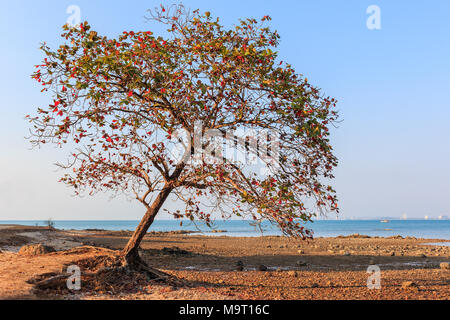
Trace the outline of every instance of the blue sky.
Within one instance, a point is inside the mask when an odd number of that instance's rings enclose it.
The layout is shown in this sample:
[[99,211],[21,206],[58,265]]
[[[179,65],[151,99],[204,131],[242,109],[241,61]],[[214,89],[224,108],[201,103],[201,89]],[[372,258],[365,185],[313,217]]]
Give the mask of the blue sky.
[[[279,31],[281,38],[279,53],[281,59],[289,62],[312,83],[322,88],[325,93],[338,99],[338,105],[343,121],[333,135],[333,143],[340,162],[334,184],[340,199],[342,217],[356,217],[399,216],[405,212],[409,218],[450,214],[449,194],[450,190],[450,105],[449,101],[450,85],[450,1],[324,1],[185,1],[184,5],[193,9],[198,8],[220,17],[223,24],[232,25],[240,18],[272,15],[271,27]],[[54,47],[60,43],[61,27],[70,15],[65,12],[69,5],[78,5],[81,10],[81,20],[86,20],[101,34],[115,36],[125,30],[149,30],[161,32],[161,28],[144,20],[145,10],[159,5],[160,1],[1,1],[0,10],[1,67],[0,88],[1,97],[0,112],[0,219],[139,219],[144,209],[138,204],[126,201],[122,196],[110,201],[107,194],[79,199],[71,196],[71,190],[56,181],[62,172],[57,172],[53,163],[64,158],[69,151],[47,147],[40,150],[29,150],[29,144],[23,137],[27,135],[28,123],[22,117],[49,103],[49,98],[40,93],[40,88],[28,77],[33,71],[33,66],[41,61],[42,55],[38,49],[39,43],[44,41]],[[367,15],[366,10],[369,5],[378,5],[381,11],[381,30],[369,30],[366,26]]]

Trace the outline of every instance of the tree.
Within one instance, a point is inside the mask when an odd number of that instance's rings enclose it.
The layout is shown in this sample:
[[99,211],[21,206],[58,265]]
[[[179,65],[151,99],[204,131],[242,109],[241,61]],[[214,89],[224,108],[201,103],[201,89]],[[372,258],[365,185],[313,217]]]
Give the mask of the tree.
[[[98,35],[85,21],[75,29],[65,25],[62,36],[66,41],[54,52],[45,43],[40,47],[46,57],[32,75],[54,99],[47,108],[38,108],[36,116],[27,116],[32,124],[31,142],[36,146],[46,143],[69,146],[72,151],[67,163],[59,166],[74,171],[65,175],[61,180],[75,189],[75,193],[105,191],[123,192],[134,195],[146,208],[145,214],[123,251],[123,263],[132,268],[139,269],[147,267],[138,254],[139,244],[159,211],[170,195],[186,204],[186,210],[171,212],[175,218],[199,219],[210,225],[212,212],[219,211],[225,219],[234,214],[251,218],[256,222],[267,220],[278,225],[284,234],[305,239],[313,235],[303,224],[325,210],[338,210],[335,192],[326,182],[333,178],[332,170],[337,164],[329,139],[329,126],[338,120],[335,98],[325,97],[289,64],[278,61],[276,50],[280,35],[266,26],[269,15],[259,20],[246,19],[230,29],[225,28],[207,12],[188,11],[179,5],[155,10],[149,18],[169,26],[167,38],[156,36],[150,31],[126,32],[113,39]],[[265,164],[267,170],[261,174],[238,159],[226,157],[220,150],[220,139],[247,153],[251,153]],[[245,129],[255,133],[252,137],[238,138],[236,132]],[[173,146],[183,146],[182,157],[174,155]],[[263,135],[263,131],[270,131],[273,135]],[[265,140],[270,147],[261,148]]]

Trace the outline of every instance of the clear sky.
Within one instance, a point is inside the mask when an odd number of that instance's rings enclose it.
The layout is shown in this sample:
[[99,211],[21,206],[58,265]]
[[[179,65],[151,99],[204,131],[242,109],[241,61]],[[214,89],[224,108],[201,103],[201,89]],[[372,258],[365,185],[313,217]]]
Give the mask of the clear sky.
[[[313,1],[252,1],[246,0],[210,1],[184,0],[184,6],[218,15],[224,25],[233,25],[238,18],[272,16],[271,26],[281,34],[280,58],[290,63],[312,83],[322,88],[325,93],[338,99],[338,105],[343,121],[333,135],[333,142],[340,164],[336,171],[335,188],[338,192],[342,217],[357,217],[400,216],[405,213],[409,218],[450,214],[450,1],[383,1],[379,0]],[[29,76],[42,58],[38,43],[45,41],[53,47],[60,44],[61,27],[70,15],[66,11],[70,5],[78,5],[81,10],[81,19],[89,22],[95,31],[113,37],[125,30],[144,30],[160,31],[159,26],[144,21],[145,10],[159,5],[160,1],[9,1],[1,0],[0,11],[1,71],[0,86],[0,219],[140,219],[144,208],[123,198],[109,200],[107,194],[79,199],[71,196],[72,191],[56,181],[60,175],[53,163],[64,158],[69,151],[49,147],[39,150],[30,150],[26,139],[28,124],[23,118],[40,106],[48,105],[50,99],[40,93],[40,88]],[[381,29],[368,29],[366,22],[370,15],[365,12],[371,4],[380,7]]]

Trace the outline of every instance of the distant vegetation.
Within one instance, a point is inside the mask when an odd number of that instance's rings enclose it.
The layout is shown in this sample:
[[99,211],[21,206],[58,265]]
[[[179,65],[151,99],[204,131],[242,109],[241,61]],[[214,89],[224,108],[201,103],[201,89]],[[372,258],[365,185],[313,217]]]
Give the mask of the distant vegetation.
[[44,221],[44,225],[48,227],[50,229],[54,229],[55,227],[55,223],[50,217],[48,220]]

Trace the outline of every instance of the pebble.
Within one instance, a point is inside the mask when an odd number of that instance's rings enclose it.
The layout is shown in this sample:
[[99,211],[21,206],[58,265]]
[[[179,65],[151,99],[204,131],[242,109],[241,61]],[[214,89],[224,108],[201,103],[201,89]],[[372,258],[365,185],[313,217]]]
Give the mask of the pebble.
[[261,271],[267,271],[267,266],[261,264],[261,265],[258,266],[258,270]]
[[450,264],[447,262],[443,262],[441,263],[440,264],[440,268],[443,269],[448,269],[446,270],[450,269]]
[[402,288],[408,288],[417,287],[417,284],[411,281],[406,281],[402,283]]
[[298,277],[298,275],[297,271],[291,271],[293,270],[289,271],[288,270],[288,274],[289,276]]
[[307,263],[303,261],[299,260],[296,262],[297,267],[298,266],[307,266]]

